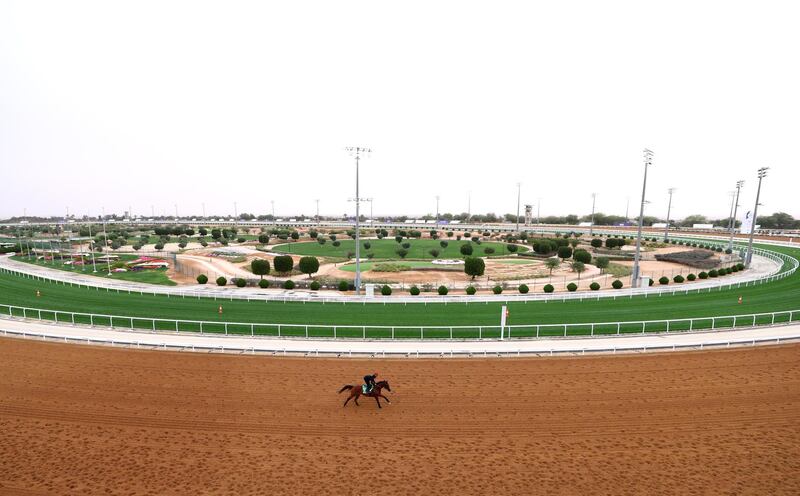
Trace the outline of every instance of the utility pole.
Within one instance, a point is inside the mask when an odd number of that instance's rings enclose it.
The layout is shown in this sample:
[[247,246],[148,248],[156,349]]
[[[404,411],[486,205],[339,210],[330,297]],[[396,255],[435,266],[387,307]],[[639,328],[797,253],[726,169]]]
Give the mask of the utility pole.
[[203,220],[205,220],[206,216],[205,204],[206,203],[202,202],[202,206]]
[[471,191],[469,191],[468,194],[468,202],[467,217],[466,222],[469,223],[471,216]]
[[356,296],[360,295],[361,276],[360,269],[360,227],[359,223],[360,209],[360,201],[363,201],[359,196],[359,164],[361,156],[361,153],[371,153],[371,149],[363,147],[348,147],[345,149],[355,156],[356,170],[356,195],[354,199],[356,206],[355,229],[355,250],[356,264],[355,287]]
[[106,229],[105,214],[104,207],[102,207],[102,221],[104,240],[105,245],[103,251],[103,253],[106,258],[107,262],[107,266],[108,276],[111,276],[110,261],[109,254],[107,253],[108,247],[108,241]]
[[318,223],[320,219],[319,210],[319,199],[317,199],[315,200],[316,204],[316,220]]
[[237,202],[234,202],[234,227],[236,232],[238,233],[238,211]]
[[668,191],[669,195],[669,199],[667,215],[666,222],[664,237],[664,241],[667,242],[668,240],[669,227],[670,223],[670,218],[671,204],[673,193],[675,189],[676,188],[669,188]]
[[752,260],[752,256],[754,232],[756,228],[757,216],[757,210],[759,205],[760,191],[762,180],[767,174],[768,167],[763,167],[758,170],[758,179],[759,179],[755,204],[749,238],[745,267],[749,268]]
[[540,211],[541,201],[541,197],[539,197],[537,203],[537,225],[540,224]]
[[94,239],[92,236],[91,226],[91,222],[89,222],[89,236],[90,238],[89,247],[92,258],[93,272],[96,273],[97,271],[96,267],[94,243]]
[[735,199],[732,205],[732,212],[729,226],[730,230],[730,237],[728,247],[728,249],[733,250],[733,240],[734,236],[737,213],[739,204],[739,198],[740,190],[743,185],[744,181],[740,180],[741,181],[737,181],[736,186]]
[[438,231],[439,221],[439,204],[440,196],[438,195],[436,195],[436,228]]
[[177,223],[179,216],[178,212],[178,208],[177,204],[174,205],[175,209],[175,217]]
[[590,238],[593,237],[594,216],[595,208],[596,197],[596,193],[592,193],[592,207],[590,223]]
[[652,166],[653,152],[648,149],[644,149],[643,155],[644,157],[644,174],[642,194],[640,209],[635,256],[632,274],[632,288],[639,288],[640,269],[639,265],[640,259],[641,243],[643,219],[643,211],[646,200],[646,183],[648,166]]
[[271,211],[273,219],[273,223],[275,223],[276,219],[275,214],[274,200],[271,200]]
[[626,202],[626,207],[625,222],[627,223],[629,219],[629,204],[630,198],[628,195]]
[[521,184],[519,181],[517,184],[518,190],[517,201],[516,222],[516,231],[519,232],[519,220],[520,200]]

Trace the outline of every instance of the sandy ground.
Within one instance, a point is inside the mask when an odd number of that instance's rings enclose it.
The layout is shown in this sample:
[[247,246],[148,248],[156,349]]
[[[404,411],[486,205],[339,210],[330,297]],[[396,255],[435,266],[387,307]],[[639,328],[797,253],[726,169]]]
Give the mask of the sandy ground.
[[[399,360],[299,359],[170,353],[77,346],[0,338],[0,493],[5,494],[722,494],[799,494],[800,484],[800,345],[640,356],[477,360]],[[379,410],[371,399],[343,409],[338,389],[374,369],[391,382],[391,405]]]

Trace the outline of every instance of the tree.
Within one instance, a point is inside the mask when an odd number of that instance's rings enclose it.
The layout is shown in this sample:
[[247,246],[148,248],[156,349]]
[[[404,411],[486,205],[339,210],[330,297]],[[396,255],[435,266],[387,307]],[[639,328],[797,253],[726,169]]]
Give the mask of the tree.
[[578,249],[573,252],[573,259],[581,262],[587,264],[591,263],[591,258],[592,260],[591,254],[587,251],[582,249]]
[[268,234],[263,233],[258,236],[258,242],[265,245],[269,243],[270,238]]
[[598,248],[602,247],[603,242],[602,240],[598,238],[593,238],[590,243],[593,248]]
[[367,241],[363,243],[363,247],[367,250],[369,250],[371,247],[371,243]]
[[514,244],[509,244],[506,246],[507,250],[511,253],[513,253],[517,252],[518,248],[518,246]]
[[448,241],[444,240],[441,240],[439,244],[440,244],[441,248],[446,249],[448,245]]
[[484,275],[485,269],[485,263],[483,259],[478,257],[473,257],[469,256],[465,258],[464,269],[465,274],[470,275],[474,281],[476,276],[480,276]]
[[558,257],[564,260],[571,257],[572,255],[572,248],[568,246],[563,246],[558,248],[558,252],[557,253]]
[[545,262],[545,266],[549,269],[549,273],[551,277],[552,275],[552,271],[560,266],[561,262],[557,259],[559,258],[551,257],[553,258],[548,258]]
[[294,263],[293,258],[288,255],[282,255],[274,257],[273,264],[276,272],[283,274],[288,274],[293,269]]
[[261,258],[255,258],[251,263],[251,270],[254,275],[259,275],[262,280],[263,276],[269,274],[270,270],[270,266],[269,261]]
[[300,258],[298,265],[300,272],[306,274],[310,277],[312,273],[316,273],[319,269],[320,264],[318,258],[311,256],[308,256]]
[[573,261],[571,265],[572,270],[578,274],[578,278],[580,279],[580,274],[584,271],[586,270],[585,264],[583,262],[579,261]]
[[208,231],[207,228],[203,227],[200,227],[199,229],[199,233],[201,236],[205,236],[208,235]]
[[409,249],[411,245],[410,244],[409,242],[405,242],[401,244],[401,247],[405,249]]
[[341,242],[337,240],[336,240],[332,242],[332,245],[335,247],[339,247],[341,244]]
[[464,256],[466,257],[471,256],[473,252],[473,248],[471,244],[467,243],[461,245],[460,249],[460,253]]
[[438,258],[438,257],[440,254],[440,250],[436,249],[430,249],[428,253],[434,258]]
[[212,229],[211,234],[213,240],[218,241],[222,236],[220,229]]
[[394,237],[395,240],[398,244],[402,242],[403,238],[403,237],[399,235]]
[[601,274],[609,265],[609,259],[606,257],[598,257],[594,259],[594,263],[597,268],[601,269]]
[[402,248],[398,248],[395,253],[402,259],[404,259],[408,254],[408,250],[404,248],[400,247]]

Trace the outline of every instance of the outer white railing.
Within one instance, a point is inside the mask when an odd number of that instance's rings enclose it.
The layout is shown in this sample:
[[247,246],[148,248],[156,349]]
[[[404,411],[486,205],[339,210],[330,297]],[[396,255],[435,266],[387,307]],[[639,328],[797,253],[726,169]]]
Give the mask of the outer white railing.
[[683,332],[740,328],[786,324],[800,320],[800,309],[775,312],[690,318],[554,324],[521,324],[504,326],[501,338],[500,325],[478,325],[444,326],[425,325],[409,326],[298,324],[212,321],[154,318],[60,311],[5,305],[0,305],[0,309],[7,318],[46,320],[64,324],[159,332],[183,332],[274,337],[384,339],[481,339],[558,337]]

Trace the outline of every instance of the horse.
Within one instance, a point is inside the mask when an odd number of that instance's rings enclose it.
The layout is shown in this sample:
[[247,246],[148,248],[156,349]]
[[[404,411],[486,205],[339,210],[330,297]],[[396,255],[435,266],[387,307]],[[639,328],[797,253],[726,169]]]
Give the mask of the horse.
[[343,407],[353,398],[355,405],[359,406],[357,399],[363,395],[369,397],[373,397],[375,398],[379,408],[382,408],[379,398],[383,398],[387,403],[391,403],[389,399],[381,394],[381,390],[384,388],[391,392],[392,391],[387,380],[378,381],[369,393],[363,394],[361,386],[345,385],[340,389],[339,393],[349,389],[350,393],[349,397],[345,400]]

